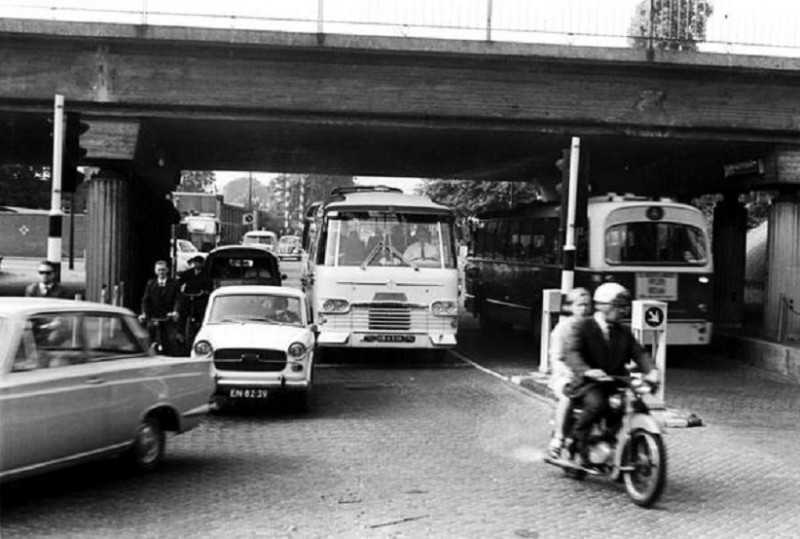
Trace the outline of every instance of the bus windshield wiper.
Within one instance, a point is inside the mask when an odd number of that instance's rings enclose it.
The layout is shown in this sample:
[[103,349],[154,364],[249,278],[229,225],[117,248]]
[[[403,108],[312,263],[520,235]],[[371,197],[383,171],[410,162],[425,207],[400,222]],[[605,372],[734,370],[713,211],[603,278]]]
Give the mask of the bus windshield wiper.
[[366,268],[377,255],[383,248],[384,244],[384,240],[379,240],[377,244],[373,247],[372,251],[368,254],[362,262],[360,268],[365,271]]
[[388,248],[391,254],[393,254],[405,263],[410,266],[416,271],[419,271],[419,267],[416,263],[411,260],[406,258],[397,248],[390,244],[389,244]]
[[389,242],[385,242],[384,240],[380,240],[373,248],[361,264],[361,269],[365,270],[368,265],[372,262],[379,252],[386,250],[392,255],[398,258],[406,264],[412,267],[415,271],[419,271],[419,266],[415,263],[407,258],[395,247]]

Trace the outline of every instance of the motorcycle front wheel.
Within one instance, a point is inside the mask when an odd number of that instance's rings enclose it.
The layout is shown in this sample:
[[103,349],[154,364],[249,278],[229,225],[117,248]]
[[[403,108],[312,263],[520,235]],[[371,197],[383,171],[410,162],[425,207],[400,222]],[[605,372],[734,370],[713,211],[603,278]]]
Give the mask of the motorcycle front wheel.
[[626,461],[623,465],[633,469],[624,473],[624,482],[627,494],[635,504],[644,507],[650,507],[660,498],[666,483],[667,458],[665,446],[662,437],[658,434],[643,430],[637,430],[632,433],[626,448]]

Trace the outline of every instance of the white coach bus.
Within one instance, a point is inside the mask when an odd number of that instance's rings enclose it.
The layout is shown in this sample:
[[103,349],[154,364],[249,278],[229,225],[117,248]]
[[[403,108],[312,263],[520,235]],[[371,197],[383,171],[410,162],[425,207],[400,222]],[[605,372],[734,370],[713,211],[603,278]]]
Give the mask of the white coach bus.
[[330,200],[312,205],[307,213],[303,238],[305,255],[301,277],[302,288],[310,296],[315,321],[319,329],[318,345],[324,348],[384,348],[446,351],[455,345],[458,322],[458,275],[453,211],[422,196],[405,195],[397,188],[357,186],[335,189]]

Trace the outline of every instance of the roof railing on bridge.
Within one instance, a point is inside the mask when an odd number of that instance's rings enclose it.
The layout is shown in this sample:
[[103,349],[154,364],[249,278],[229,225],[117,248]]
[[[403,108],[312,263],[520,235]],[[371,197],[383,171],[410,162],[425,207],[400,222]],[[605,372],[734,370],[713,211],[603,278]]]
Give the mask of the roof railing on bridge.
[[800,2],[779,0],[608,0],[301,0],[287,2],[254,2],[247,0],[228,0],[224,2],[192,0],[0,0],[0,12],[6,18],[214,28],[311,33],[472,40],[584,46],[633,47],[649,50],[697,50],[704,52],[800,57],[800,34],[795,27],[800,15]]

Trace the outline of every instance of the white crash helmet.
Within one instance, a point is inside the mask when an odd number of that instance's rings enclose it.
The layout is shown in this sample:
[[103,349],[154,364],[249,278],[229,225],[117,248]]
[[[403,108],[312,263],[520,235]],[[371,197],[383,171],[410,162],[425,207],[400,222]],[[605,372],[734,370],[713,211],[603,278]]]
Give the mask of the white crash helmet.
[[594,303],[621,305],[625,305],[629,304],[631,300],[631,296],[628,290],[618,283],[612,282],[608,282],[598,286],[594,293],[593,297]]

